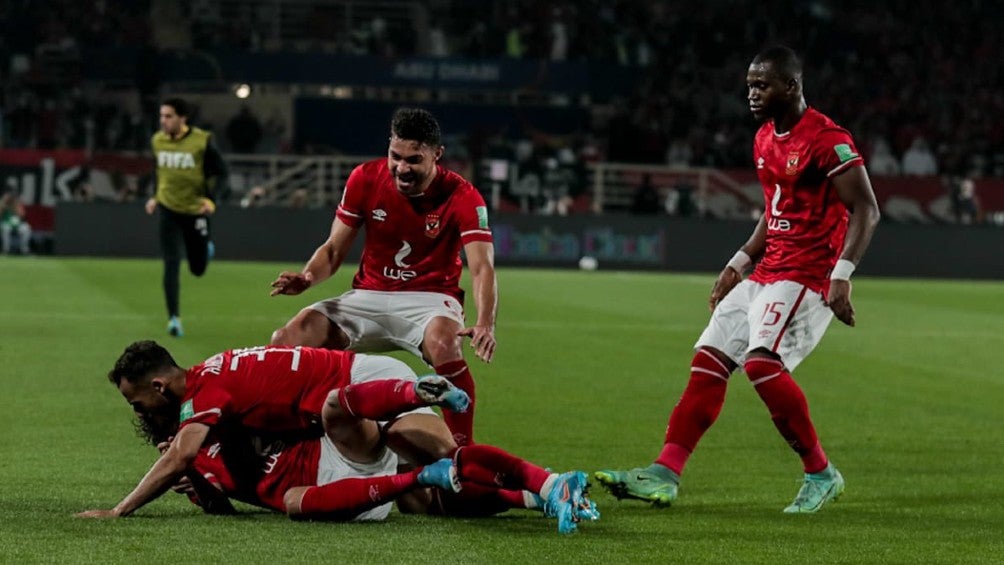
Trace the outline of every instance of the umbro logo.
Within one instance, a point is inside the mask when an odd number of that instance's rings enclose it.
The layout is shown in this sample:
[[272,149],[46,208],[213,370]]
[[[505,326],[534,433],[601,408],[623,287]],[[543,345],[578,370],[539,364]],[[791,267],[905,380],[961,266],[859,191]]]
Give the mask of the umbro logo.
[[373,220],[378,221],[385,221],[387,216],[387,212],[382,209],[375,209],[372,213]]

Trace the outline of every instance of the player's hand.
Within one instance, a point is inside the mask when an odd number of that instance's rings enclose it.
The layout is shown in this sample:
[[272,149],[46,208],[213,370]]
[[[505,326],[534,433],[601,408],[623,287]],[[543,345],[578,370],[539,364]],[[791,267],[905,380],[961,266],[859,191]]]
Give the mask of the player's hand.
[[713,311],[719,302],[742,280],[742,276],[732,267],[726,266],[719,275],[713,287],[709,300],[709,309]]
[[285,272],[281,273],[277,279],[271,284],[272,290],[269,296],[275,296],[280,294],[289,295],[298,295],[313,285],[313,276],[310,272],[305,273]]
[[113,518],[121,517],[118,511],[114,509],[107,510],[95,509],[94,510],[90,510],[76,514],[76,517],[81,518],[96,518],[100,519]]
[[493,327],[476,325],[462,330],[456,335],[470,337],[472,346],[475,350],[477,357],[487,363],[490,363],[494,355],[496,344]]
[[165,441],[158,443],[156,447],[162,456],[168,450],[174,438],[171,436]]
[[827,297],[827,304],[841,322],[851,327],[855,326],[855,312],[850,300],[851,288],[851,284],[849,280],[831,280]]
[[192,481],[189,477],[183,476],[176,484],[171,487],[171,490],[177,493],[185,494],[191,497],[194,496],[197,498],[197,494]]
[[203,197],[199,199],[200,203],[199,215],[210,215],[214,213],[216,209],[215,203],[208,198]]
[[145,204],[145,210],[148,215],[152,215],[156,209],[157,203],[156,198],[149,198]]

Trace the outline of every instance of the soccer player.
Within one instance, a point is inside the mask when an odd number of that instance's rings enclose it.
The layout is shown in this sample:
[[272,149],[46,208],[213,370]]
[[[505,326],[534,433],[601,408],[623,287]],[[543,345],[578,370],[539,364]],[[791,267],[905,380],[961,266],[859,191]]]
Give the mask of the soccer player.
[[[358,351],[406,350],[420,357],[469,395],[472,407],[463,415],[446,410],[443,415],[459,446],[472,442],[475,385],[462,352],[462,336],[469,336],[478,358],[490,363],[497,345],[494,335],[497,299],[493,244],[483,197],[467,180],[438,164],[443,154],[439,123],[425,110],[401,108],[392,116],[388,157],[359,165],[349,176],[327,240],[314,253],[300,273],[283,271],[273,283],[271,295],[296,295],[332,276],[338,270],[360,228],[366,231],[363,255],[350,292],[307,306],[272,335],[272,345],[299,345]],[[459,286],[462,271],[461,248],[466,256],[478,316],[473,326],[465,328],[462,291]]]
[[[850,134],[823,114],[805,104],[802,87],[802,64],[790,48],[779,46],[764,50],[752,61],[747,74],[748,105],[754,117],[764,122],[754,137],[753,157],[765,195],[765,211],[749,239],[720,272],[710,295],[711,320],[697,342],[688,385],[671,414],[662,452],[651,466],[625,471],[598,471],[594,476],[618,498],[631,497],[666,505],[676,500],[680,474],[702,435],[714,423],[722,407],[730,374],[741,366],[767,408],[779,433],[802,460],[805,479],[794,501],[783,510],[787,513],[815,512],[844,491],[844,479],[823,450],[811,420],[805,396],[790,374],[819,342],[833,315],[849,326],[855,325],[855,313],[850,300],[850,276],[865,252],[879,218],[878,207],[862,159]],[[749,279],[742,281],[743,273],[755,260],[759,260]]]
[[184,246],[190,272],[198,278],[203,275],[213,254],[209,217],[215,210],[214,194],[225,194],[229,175],[228,168],[209,132],[187,124],[189,105],[181,98],[169,98],[160,105],[160,130],[151,137],[151,145],[156,161],[156,193],[144,204],[147,215],[159,210],[159,240],[164,263],[163,286],[168,314],[168,333],[178,338],[183,335],[179,303],[181,246]]
[[[235,427],[250,434],[266,436],[278,434],[301,438],[322,431],[318,450],[323,465],[359,470],[363,475],[388,474],[396,468],[396,459],[385,445],[410,440],[416,450],[438,445],[441,452],[452,453],[457,449],[445,425],[429,410],[407,413],[435,403],[462,413],[469,401],[466,394],[438,375],[417,379],[406,365],[392,358],[305,347],[257,347],[223,352],[186,371],[178,366],[167,351],[152,341],[130,344],[108,375],[148,430],[169,430],[173,419],[180,419],[180,426],[170,446],[130,495],[112,510],[86,511],[85,517],[124,517],[164,492],[188,471],[213,431],[222,436]],[[585,473],[574,472],[556,476],[538,468],[532,470],[500,457],[487,446],[476,446],[473,475],[477,477],[477,465],[491,465],[490,479],[505,487],[504,474],[520,472],[525,486],[547,498],[559,520],[559,528],[573,531],[582,513],[574,509],[584,506]],[[399,485],[410,489],[418,484],[453,484],[436,482],[448,465],[438,463],[425,469],[432,476],[425,480],[420,472]],[[297,480],[300,486],[320,484],[319,476],[312,481]],[[393,419],[384,430],[377,421]]]

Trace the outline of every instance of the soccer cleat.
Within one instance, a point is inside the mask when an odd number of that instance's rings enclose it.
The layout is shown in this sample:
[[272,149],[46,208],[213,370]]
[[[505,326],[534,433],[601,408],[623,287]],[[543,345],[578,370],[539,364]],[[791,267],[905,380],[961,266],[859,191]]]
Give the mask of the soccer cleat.
[[[579,471],[573,471],[559,475],[548,495],[544,508],[545,516],[556,517],[558,521],[558,531],[563,534],[574,533],[577,529],[577,524],[581,519],[582,506],[591,507],[592,502],[587,500],[584,493],[588,486],[586,473]],[[596,518],[598,518],[598,512],[595,512]]]
[[444,458],[432,464],[426,465],[419,473],[417,479],[419,483],[424,486],[434,486],[444,490],[456,493],[461,491],[461,482],[452,458]]
[[170,335],[174,337],[179,337],[183,336],[183,329],[182,324],[180,318],[176,316],[172,316],[169,320],[167,330]]
[[595,472],[594,477],[612,494],[618,499],[631,498],[651,502],[656,506],[669,506],[677,499],[679,479],[678,475],[660,465],[654,464],[646,468],[637,468],[627,471],[604,470]]
[[207,260],[213,260],[215,256],[215,245],[213,241],[209,241],[207,244]]
[[832,464],[828,464],[824,470],[817,473],[805,474],[803,483],[793,502],[784,509],[784,513],[814,513],[821,509],[826,502],[837,499],[843,492],[845,488],[845,482],[841,474]]
[[470,398],[464,391],[456,387],[447,378],[437,375],[428,375],[419,378],[415,383],[414,388],[419,398],[428,405],[435,405],[443,407],[455,412],[463,413],[468,410],[470,403]]

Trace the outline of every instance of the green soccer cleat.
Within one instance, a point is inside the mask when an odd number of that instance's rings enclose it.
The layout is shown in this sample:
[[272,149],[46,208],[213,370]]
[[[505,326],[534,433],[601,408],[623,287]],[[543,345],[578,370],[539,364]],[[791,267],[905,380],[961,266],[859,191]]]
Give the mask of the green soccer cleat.
[[785,508],[783,512],[792,514],[799,513],[814,513],[821,509],[826,502],[837,499],[843,492],[845,488],[845,482],[841,474],[831,463],[820,473],[806,474],[803,483],[792,504]]
[[670,470],[658,464],[653,464],[646,468],[637,468],[627,471],[603,470],[594,473],[594,478],[618,499],[631,498],[651,502],[656,506],[669,506],[677,499],[679,480],[679,476]]

